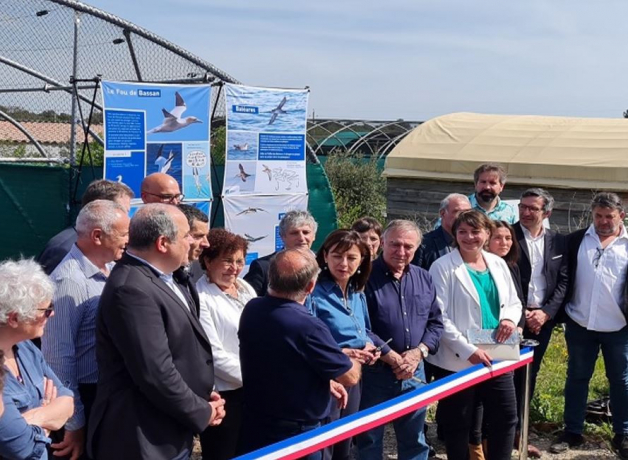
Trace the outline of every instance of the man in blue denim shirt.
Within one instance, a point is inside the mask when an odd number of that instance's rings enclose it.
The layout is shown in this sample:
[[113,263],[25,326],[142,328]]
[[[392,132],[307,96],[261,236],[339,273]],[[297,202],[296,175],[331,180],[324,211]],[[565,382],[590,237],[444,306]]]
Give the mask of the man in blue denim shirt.
[[[363,368],[363,387],[361,409],[365,409],[420,387],[425,380],[423,360],[430,353],[436,353],[443,328],[442,318],[431,277],[425,270],[409,264],[421,241],[421,233],[415,223],[404,220],[393,220],[384,231],[382,255],[375,261],[366,289],[367,304],[373,332],[383,340],[392,339],[389,345],[383,346],[381,361],[373,366]],[[397,442],[399,460],[415,459],[424,460],[428,458],[429,449],[425,441],[424,431],[425,409],[420,409],[393,421]],[[383,435],[384,427],[380,426],[357,437],[360,459],[381,459],[383,455]]]

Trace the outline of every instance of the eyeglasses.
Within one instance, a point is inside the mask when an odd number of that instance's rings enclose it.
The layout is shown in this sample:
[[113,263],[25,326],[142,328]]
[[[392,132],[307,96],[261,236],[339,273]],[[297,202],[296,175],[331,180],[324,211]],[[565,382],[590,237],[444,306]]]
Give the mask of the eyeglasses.
[[592,263],[594,266],[596,270],[599,266],[600,260],[604,252],[604,249],[602,248],[596,248],[596,254],[594,254],[594,256],[592,260]]
[[529,206],[520,203],[519,202],[518,207],[521,212],[526,211],[530,211],[528,212],[536,214],[543,211],[543,209]]
[[245,260],[241,259],[236,260],[234,259],[222,259],[221,261],[225,267],[235,266],[237,268],[241,268],[245,266]]
[[43,316],[46,318],[48,318],[53,314],[54,310],[54,305],[52,304],[47,308],[37,309],[37,311],[42,311],[44,312]]
[[163,202],[167,203],[171,203],[174,201],[183,201],[183,200],[185,196],[184,194],[157,194],[144,191],[143,192],[143,193],[154,196],[158,197]]

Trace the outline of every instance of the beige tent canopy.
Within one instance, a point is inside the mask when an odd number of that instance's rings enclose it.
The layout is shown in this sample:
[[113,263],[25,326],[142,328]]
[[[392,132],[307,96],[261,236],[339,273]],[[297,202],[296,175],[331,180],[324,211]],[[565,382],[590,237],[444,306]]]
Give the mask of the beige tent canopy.
[[384,176],[399,178],[420,178],[442,180],[468,181],[479,164],[487,162],[498,162],[505,166],[508,172],[508,183],[514,183],[567,188],[628,191],[628,119],[572,118],[564,117],[493,115],[466,113],[456,113],[435,118],[417,127],[396,146],[386,159]]

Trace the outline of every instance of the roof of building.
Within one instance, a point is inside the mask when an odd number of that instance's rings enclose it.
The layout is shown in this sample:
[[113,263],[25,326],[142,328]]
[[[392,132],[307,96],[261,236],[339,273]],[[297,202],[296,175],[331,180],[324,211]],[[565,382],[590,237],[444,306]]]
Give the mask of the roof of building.
[[[25,122],[20,123],[37,141],[43,145],[53,145],[69,144],[71,131],[69,123],[63,123]],[[30,143],[30,140],[18,129],[11,123],[7,121],[0,121],[0,142],[7,143]],[[103,125],[92,125],[90,129],[102,138],[103,132]],[[82,130],[79,126],[75,126],[76,132],[76,140],[81,141],[85,138]],[[90,135],[90,141],[94,140]]]
[[384,174],[388,177],[411,178],[427,178],[439,180],[468,180],[481,163],[494,162],[502,164],[508,172],[508,182],[551,186],[555,187],[628,190],[628,119],[612,119],[535,116],[493,115],[466,113],[455,113],[432,119],[418,126],[399,143],[387,157]]

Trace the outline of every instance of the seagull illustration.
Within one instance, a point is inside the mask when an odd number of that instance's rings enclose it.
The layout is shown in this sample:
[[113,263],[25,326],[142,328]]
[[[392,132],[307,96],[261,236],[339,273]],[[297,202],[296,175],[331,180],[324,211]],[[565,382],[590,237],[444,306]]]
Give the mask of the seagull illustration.
[[163,173],[167,173],[171,166],[175,156],[175,153],[171,150],[169,153],[168,158],[166,158],[162,155],[163,151],[164,143],[159,148],[156,160],[155,160],[154,164],[158,166],[158,172]]
[[245,181],[246,183],[246,179],[252,175],[247,173],[244,170],[243,166],[240,164],[238,164],[240,172],[238,175],[237,173],[235,177],[240,177],[244,183]]
[[267,174],[269,178],[269,181],[273,180],[272,179],[272,172],[270,168],[267,165],[263,164],[262,164],[263,168],[263,172]]
[[162,112],[164,117],[162,124],[146,132],[149,134],[163,132],[173,132],[195,123],[201,123],[203,122],[196,117],[192,116],[182,118],[183,113],[185,112],[187,107],[179,92],[175,92],[175,107],[170,112],[162,108]]
[[123,179],[122,175],[118,175],[117,177],[116,175],[116,180],[118,183],[122,183],[122,179]]
[[234,149],[237,151],[247,151],[249,146],[248,143],[243,143],[245,144],[234,144]]
[[260,212],[264,212],[268,213],[269,212],[261,208],[250,207],[236,214],[236,216],[242,215],[244,214],[248,214]]
[[285,96],[275,109],[271,110],[272,115],[268,125],[273,124],[279,115],[287,113],[287,112],[282,109],[287,100]]
[[263,239],[267,237],[269,235],[266,235],[258,237],[253,237],[250,235],[246,233],[245,232],[244,236],[247,241],[252,243]]
[[193,167],[193,169],[192,173],[195,184],[197,191],[197,192],[200,196],[202,189],[202,185],[201,185],[199,169],[197,167]]

